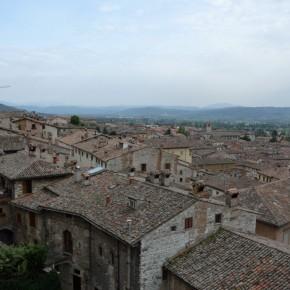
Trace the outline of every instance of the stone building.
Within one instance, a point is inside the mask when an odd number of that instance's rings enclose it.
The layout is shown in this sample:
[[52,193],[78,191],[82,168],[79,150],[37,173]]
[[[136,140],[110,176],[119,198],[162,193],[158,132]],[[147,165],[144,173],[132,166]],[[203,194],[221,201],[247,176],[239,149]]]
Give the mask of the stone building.
[[241,190],[239,200],[241,205],[249,209],[255,210],[260,213],[257,217],[256,232],[259,235],[290,245],[290,179],[286,179],[253,187],[243,190]]
[[171,137],[153,138],[146,141],[146,144],[151,147],[156,148],[160,148],[165,151],[172,154],[177,155],[179,159],[188,163],[192,163],[192,148],[197,142],[197,140],[195,139],[188,138],[184,136],[180,137]]
[[4,154],[15,153],[18,151],[24,150],[25,148],[26,143],[25,139],[22,135],[13,133],[13,132],[7,129],[0,129],[0,153]]
[[281,290],[290,289],[290,249],[253,235],[243,234],[226,229],[220,229],[215,233],[187,248],[165,263],[163,274],[163,285],[162,290],[204,290],[245,289],[259,289],[263,290],[274,289]]
[[0,157],[0,241],[7,242],[13,242],[13,232],[11,220],[11,214],[10,201],[17,198],[20,198],[24,195],[37,191],[45,185],[59,178],[62,178],[71,174],[69,171],[59,168],[51,164],[41,160],[39,160],[28,155],[24,152],[20,152],[11,154]]
[[228,204],[216,201],[212,202],[146,182],[102,169],[95,169],[84,173],[76,172],[74,176],[44,187],[36,193],[13,200],[13,215],[16,243],[35,242],[45,243],[49,249],[50,263],[51,267],[56,267],[60,274],[64,290],[94,289],[99,290],[159,290],[162,283],[162,266],[166,260],[189,244],[194,242],[199,238],[214,231],[222,225],[234,227],[242,231],[255,232],[255,213],[241,209],[235,206],[235,200],[228,200]]
[[50,140],[54,143],[56,138],[58,137],[58,128],[55,126],[47,124],[44,120],[40,119],[37,119],[25,116],[21,118],[14,121],[18,129],[19,130],[23,132],[28,136],[32,136],[44,138]]

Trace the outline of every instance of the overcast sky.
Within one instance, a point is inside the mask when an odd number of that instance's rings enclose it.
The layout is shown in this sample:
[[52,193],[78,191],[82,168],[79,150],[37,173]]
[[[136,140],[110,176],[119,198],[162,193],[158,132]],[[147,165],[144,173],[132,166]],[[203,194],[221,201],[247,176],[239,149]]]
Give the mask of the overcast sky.
[[11,84],[11,88],[0,88],[0,101],[21,104],[106,106],[107,105],[167,105],[200,106],[216,103],[229,103],[237,105],[263,105],[290,106],[290,0],[130,0],[108,1],[86,0],[2,0],[0,8],[0,86]]

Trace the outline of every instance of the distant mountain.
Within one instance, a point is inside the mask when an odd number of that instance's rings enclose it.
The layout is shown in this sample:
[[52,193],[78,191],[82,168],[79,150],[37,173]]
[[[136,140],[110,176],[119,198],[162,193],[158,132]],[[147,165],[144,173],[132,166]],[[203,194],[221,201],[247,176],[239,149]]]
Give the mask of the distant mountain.
[[116,106],[108,107],[88,107],[66,106],[39,107],[31,106],[23,106],[20,108],[45,114],[68,115],[76,114],[82,116],[120,118],[134,118],[138,119],[143,118],[158,120],[156,119],[177,120],[223,121],[260,122],[290,122],[290,107],[234,107],[232,106],[220,108],[211,108],[183,107],[152,106],[142,107]]
[[21,108],[29,111],[33,111],[45,114],[67,115],[78,114],[76,115],[87,116],[102,116],[110,114],[116,114],[121,111],[129,107],[93,107],[71,106],[52,106],[44,107],[38,106],[28,105],[26,106],[18,106]]
[[225,108],[236,107],[235,105],[227,103],[215,103],[217,104],[213,104],[203,107],[203,109],[221,109]]
[[20,111],[19,109],[14,107],[2,104],[0,104],[0,112],[13,112]]

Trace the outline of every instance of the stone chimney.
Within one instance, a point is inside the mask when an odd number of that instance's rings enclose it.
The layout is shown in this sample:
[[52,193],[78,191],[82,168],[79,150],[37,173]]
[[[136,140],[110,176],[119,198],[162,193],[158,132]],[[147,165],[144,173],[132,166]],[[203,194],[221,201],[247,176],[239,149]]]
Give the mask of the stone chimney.
[[75,168],[75,182],[81,182],[81,178],[82,180],[81,175],[80,166],[78,165],[76,165]]
[[85,186],[89,186],[90,184],[90,175],[88,173],[84,173],[83,176],[83,185]]
[[192,189],[193,195],[196,195],[204,190],[205,186],[205,184],[203,180],[196,180],[198,181],[194,181],[192,185]]
[[128,174],[128,178],[129,184],[132,184],[134,179],[135,173],[135,168],[131,168]]
[[231,188],[226,191],[226,205],[230,208],[238,206],[238,202],[239,192],[237,188]]
[[171,175],[170,173],[162,172],[159,177],[159,182],[161,186],[170,186],[171,184]]
[[105,205],[107,207],[111,204],[112,200],[110,196],[106,196]]
[[131,234],[132,224],[132,219],[131,218],[127,218],[127,222],[128,234],[130,235]]

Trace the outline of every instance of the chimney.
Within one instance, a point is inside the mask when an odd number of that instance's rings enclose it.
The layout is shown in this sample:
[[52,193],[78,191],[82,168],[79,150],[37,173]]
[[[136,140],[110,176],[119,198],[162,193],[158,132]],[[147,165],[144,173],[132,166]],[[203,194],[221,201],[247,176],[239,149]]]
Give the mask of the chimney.
[[226,205],[231,208],[232,207],[238,206],[238,202],[239,192],[237,188],[231,188],[226,191]]
[[193,181],[192,188],[193,195],[195,195],[203,191],[205,186],[205,184],[203,180],[199,180],[194,182]]
[[106,207],[108,207],[111,203],[112,201],[110,196],[106,196]]
[[81,180],[81,174],[80,167],[81,166],[77,165],[75,167],[75,182],[80,182]]
[[129,236],[131,233],[132,223],[132,219],[131,218],[127,218],[127,226]]
[[159,177],[159,182],[161,186],[170,186],[171,182],[171,177],[170,179],[171,174],[169,173],[162,172]]
[[86,186],[90,185],[90,175],[86,173],[83,174],[84,179],[83,184]]

